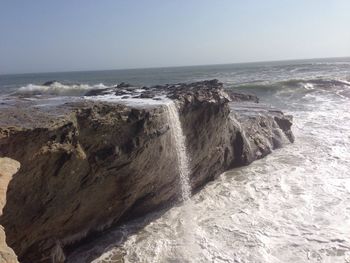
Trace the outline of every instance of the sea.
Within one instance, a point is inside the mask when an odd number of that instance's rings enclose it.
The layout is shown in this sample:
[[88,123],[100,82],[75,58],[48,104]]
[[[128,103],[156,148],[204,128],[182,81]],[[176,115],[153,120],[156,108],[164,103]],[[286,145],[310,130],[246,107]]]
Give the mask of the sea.
[[[42,97],[53,97],[57,98],[78,97],[82,99],[87,90],[112,86],[124,82],[139,86],[173,83],[191,82],[210,79],[218,79],[229,89],[257,95],[261,102],[276,107],[293,116],[293,131],[296,139],[294,144],[286,144],[280,149],[274,150],[270,155],[247,166],[227,171],[190,198],[190,202],[180,203],[170,209],[156,212],[114,228],[72,252],[68,257],[68,262],[118,263],[123,262],[166,263],[189,262],[239,263],[258,262],[264,263],[309,262],[350,263],[350,58],[333,58],[306,60],[163,68],[78,72],[8,75],[0,75],[0,105],[8,100],[25,99],[38,100]],[[52,85],[42,85],[48,81],[53,81]]]

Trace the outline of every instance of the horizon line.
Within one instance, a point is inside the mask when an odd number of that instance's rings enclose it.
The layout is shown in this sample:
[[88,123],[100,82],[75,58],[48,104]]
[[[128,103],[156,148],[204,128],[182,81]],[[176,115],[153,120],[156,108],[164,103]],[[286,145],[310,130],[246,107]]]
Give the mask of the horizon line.
[[335,59],[345,59],[350,58],[350,56],[339,56],[335,57],[325,57],[309,58],[287,59],[266,60],[256,61],[239,62],[225,63],[203,64],[182,65],[180,66],[162,66],[140,67],[123,68],[107,69],[100,69],[82,70],[60,71],[33,72],[15,73],[0,73],[0,76],[23,75],[33,75],[46,74],[67,73],[90,72],[114,71],[139,70],[155,69],[174,68],[198,67],[215,66],[233,65],[242,64],[247,64],[268,63],[281,62],[304,61],[312,60]]

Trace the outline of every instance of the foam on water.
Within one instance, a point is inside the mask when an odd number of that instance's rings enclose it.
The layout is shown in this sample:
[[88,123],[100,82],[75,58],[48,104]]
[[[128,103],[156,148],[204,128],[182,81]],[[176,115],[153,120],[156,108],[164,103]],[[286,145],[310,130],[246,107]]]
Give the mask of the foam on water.
[[154,99],[149,98],[145,98],[131,97],[125,98],[125,96],[117,96],[113,94],[104,94],[106,95],[90,96],[86,96],[83,98],[87,100],[100,101],[109,102],[113,102],[130,106],[137,107],[144,107],[153,106],[166,105],[170,100],[164,96],[159,96]]
[[[248,166],[227,172],[208,185],[200,192],[191,198],[191,211],[190,218],[186,217],[186,205],[174,207],[135,233],[126,231],[123,241],[110,245],[104,254],[92,261],[96,263],[109,262],[176,262],[260,262],[268,263],[301,262],[350,262],[350,102],[348,97],[339,97],[336,93],[325,90],[315,90],[297,97],[291,97],[287,94],[278,94],[273,98],[274,102],[284,101],[288,112],[294,115],[294,126],[295,142]],[[191,246],[188,245],[186,254],[182,253],[184,221],[190,222]],[[132,229],[137,222],[126,225],[124,229]],[[78,255],[82,258],[89,252]],[[108,255],[109,261],[104,260]]]
[[[174,234],[178,237],[175,245],[170,241],[166,241],[159,246],[157,246],[158,250],[156,252],[153,260],[157,262],[162,262],[164,257],[168,257],[168,261],[179,262],[191,262],[190,259],[197,256],[199,250],[199,246],[196,242],[193,230],[198,228],[195,221],[193,219],[193,204],[191,200],[191,190],[190,179],[189,177],[191,173],[190,162],[186,145],[186,138],[183,131],[177,106],[172,100],[166,104],[167,118],[169,122],[170,129],[173,140],[172,147],[175,149],[177,158],[177,164],[180,178],[181,188],[181,197],[183,202],[182,209],[178,218],[178,226]],[[163,252],[168,250],[169,247],[173,252],[171,256]],[[142,261],[142,256],[137,261]]]
[[29,84],[25,86],[19,88],[15,93],[15,94],[22,95],[43,95],[76,96],[83,96],[88,90],[97,89],[103,89],[108,87],[101,83],[96,85],[78,84],[73,84],[69,85],[67,84],[63,84],[59,82],[54,82],[49,85],[41,85]]
[[308,90],[310,90],[314,89],[314,85],[311,83],[307,83],[303,84],[304,88]]

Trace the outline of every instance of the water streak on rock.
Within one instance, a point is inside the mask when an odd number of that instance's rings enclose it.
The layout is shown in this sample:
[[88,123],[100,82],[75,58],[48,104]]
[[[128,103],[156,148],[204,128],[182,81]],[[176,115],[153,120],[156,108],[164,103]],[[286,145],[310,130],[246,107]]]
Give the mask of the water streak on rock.
[[178,110],[174,102],[171,102],[166,105],[170,129],[174,141],[174,145],[176,152],[177,159],[178,165],[178,169],[180,177],[181,187],[182,193],[181,197],[184,202],[190,199],[191,193],[191,188],[189,180],[190,171],[189,160],[186,147],[186,139],[183,132],[180,119]]

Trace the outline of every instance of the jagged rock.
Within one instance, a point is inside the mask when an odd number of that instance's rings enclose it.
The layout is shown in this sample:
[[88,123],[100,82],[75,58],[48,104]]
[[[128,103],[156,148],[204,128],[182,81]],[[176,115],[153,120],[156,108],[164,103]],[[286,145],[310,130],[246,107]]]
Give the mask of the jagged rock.
[[86,96],[95,96],[108,94],[110,90],[110,88],[105,88],[103,89],[93,89],[88,91],[83,95]]
[[138,87],[133,86],[130,84],[122,82],[116,86],[102,89],[94,89],[90,90],[83,95],[88,97],[91,96],[99,96],[109,94],[113,94],[117,96],[127,95],[131,95],[134,90],[139,89]]
[[291,129],[293,117],[290,115],[284,115],[280,113],[279,115],[274,117],[274,119],[278,125],[283,131],[291,142],[294,142],[295,139],[294,134],[293,134]]
[[58,81],[52,80],[54,81],[48,81],[43,83],[42,86],[51,86],[53,84],[57,82]]
[[229,95],[232,101],[241,102],[249,101],[252,102],[259,103],[259,98],[257,96],[250,94],[248,94],[238,93],[231,89],[226,89],[226,91]]
[[155,95],[149,92],[144,92],[146,93],[142,93],[140,96],[140,98],[153,98],[154,96]]
[[[166,105],[139,107],[127,106],[116,103],[85,101],[80,101],[45,109],[24,104],[9,106],[0,112],[0,156],[7,156],[19,161],[21,165],[19,172],[15,175],[9,186],[6,206],[0,222],[5,228],[8,243],[18,255],[21,262],[64,262],[66,247],[111,226],[176,202],[179,198],[181,190],[172,138],[169,129]],[[190,179],[191,189],[195,191],[224,171],[240,165],[245,165],[268,154],[274,148],[280,147],[283,138],[287,136],[291,142],[291,119],[279,111],[253,103],[249,104],[233,101],[216,79],[197,83],[155,86],[140,92],[131,92],[130,96],[146,96],[161,95],[173,99],[177,103],[190,157],[191,174]]]
[[132,86],[131,84],[122,82],[123,83],[118,84],[116,87],[116,88],[121,89],[133,87]]
[[246,165],[257,159],[259,159],[270,153],[274,149],[279,148],[284,144],[290,142],[294,142],[294,137],[291,130],[292,122],[292,116],[283,114],[282,112],[270,106],[262,104],[257,104],[253,102],[247,102],[243,103],[231,103],[230,105],[232,118],[240,128],[239,139],[242,143],[240,145],[236,144],[239,153],[235,159],[235,166],[239,166]]
[[[2,215],[2,210],[6,202],[6,197],[7,189],[8,185],[14,174],[18,171],[20,164],[16,161],[9,158],[0,158],[0,215]],[[5,232],[2,226],[0,224],[0,262],[5,263],[17,263],[17,257],[11,248],[8,247],[6,243],[6,237]]]

